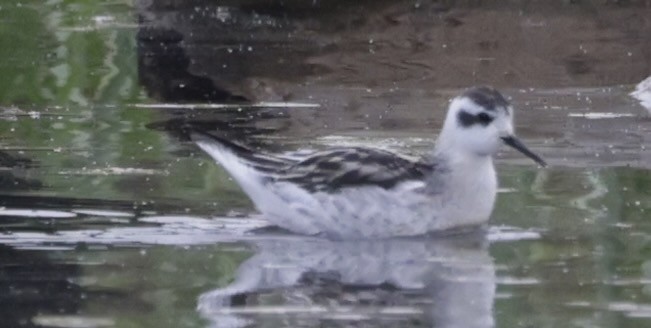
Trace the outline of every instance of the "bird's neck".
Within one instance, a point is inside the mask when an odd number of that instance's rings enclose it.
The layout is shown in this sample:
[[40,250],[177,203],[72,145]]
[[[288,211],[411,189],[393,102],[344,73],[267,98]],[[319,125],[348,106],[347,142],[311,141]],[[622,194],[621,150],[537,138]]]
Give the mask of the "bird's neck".
[[433,160],[445,162],[450,170],[467,172],[472,175],[476,173],[485,175],[486,171],[493,172],[494,170],[493,160],[491,155],[484,155],[475,153],[464,149],[450,139],[443,138],[439,138],[433,150],[428,157]]
[[445,148],[438,145],[430,155],[430,158],[437,163],[442,163],[442,170],[447,173],[437,178],[444,181],[436,181],[436,184],[447,185],[449,190],[453,190],[454,197],[461,199],[474,195],[472,201],[475,202],[480,200],[485,208],[491,209],[492,205],[497,189],[497,178],[493,160],[491,155],[481,155],[469,152],[459,148]]

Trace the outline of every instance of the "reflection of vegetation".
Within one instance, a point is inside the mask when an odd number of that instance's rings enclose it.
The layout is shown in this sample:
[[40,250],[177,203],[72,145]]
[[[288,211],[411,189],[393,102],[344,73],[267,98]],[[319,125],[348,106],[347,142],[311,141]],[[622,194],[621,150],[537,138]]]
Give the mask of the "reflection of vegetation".
[[[61,197],[72,197],[145,201],[184,198],[183,206],[194,210],[209,206],[210,211],[226,207],[220,203],[213,205],[212,196],[220,192],[228,194],[224,199],[240,206],[250,206],[241,196],[220,168],[204,159],[177,159],[170,150],[176,141],[170,142],[162,133],[144,128],[153,118],[152,112],[129,108],[129,104],[146,101],[138,84],[136,29],[128,26],[135,22],[128,4],[107,4],[101,1],[34,1],[30,3],[0,0],[1,13],[0,34],[3,45],[0,50],[0,108],[18,107],[23,113],[34,112],[41,115],[18,116],[16,120],[0,120],[2,146],[24,148],[26,156],[34,159],[41,166],[31,170],[43,183],[44,189],[36,193]],[[119,249],[109,252],[79,251],[59,254],[71,263],[80,263],[83,270],[78,282],[88,293],[81,300],[83,304],[80,311],[89,315],[116,319],[117,327],[203,326],[195,310],[196,297],[201,293],[228,283],[240,262],[248,256],[248,252],[235,252],[213,247],[197,247],[190,249],[174,247],[152,247],[142,253],[137,249]],[[100,170],[107,167],[149,169],[160,174],[101,174]],[[88,260],[102,265],[84,265]],[[49,151],[36,151],[40,147],[53,149]],[[11,193],[10,189],[3,189],[2,193]]]
[[[558,169],[535,172],[529,169],[511,169],[503,174],[502,184],[519,192],[501,194],[494,216],[494,223],[533,228],[543,231],[543,238],[539,240],[496,244],[491,250],[498,264],[510,269],[501,274],[517,280],[522,279],[522,285],[500,285],[501,292],[512,296],[497,303],[496,309],[505,313],[497,317],[499,326],[521,326],[552,327],[565,326],[568,321],[583,321],[589,326],[619,327],[630,321],[620,314],[602,310],[611,302],[645,303],[651,296],[638,281],[643,277],[651,256],[651,225],[648,220],[651,209],[651,176],[648,170],[625,168],[592,170],[580,169]],[[572,307],[568,304],[573,302],[586,305]],[[544,178],[533,178],[536,174]]]
[[77,281],[90,294],[81,310],[82,316],[111,318],[116,320],[116,327],[203,327],[201,320],[195,310],[198,295],[212,289],[222,287],[231,282],[239,265],[252,254],[243,248],[247,245],[221,245],[219,246],[195,246],[191,247],[169,246],[155,246],[147,248],[118,248],[111,251],[79,251],[72,253],[63,253],[59,260],[80,263],[84,271]]
[[17,6],[15,1],[5,1],[0,2],[2,10],[2,24],[0,24],[0,38],[3,44],[0,48],[0,67],[3,77],[0,81],[0,98],[3,104],[20,104],[43,103],[39,85],[44,79],[45,74],[41,69],[45,61],[44,50],[51,46],[50,38],[44,37],[47,33],[40,13],[27,7]]
[[[536,227],[544,229],[555,229],[555,236],[572,235],[572,236],[583,235],[594,236],[595,232],[602,231],[604,226],[628,223],[635,224],[646,224],[644,220],[651,205],[648,198],[651,194],[651,175],[647,169],[622,168],[593,170],[556,168],[552,170],[536,171],[526,168],[510,168],[501,174],[501,185],[507,189],[511,188],[516,191],[500,194],[494,215],[495,223],[526,227]],[[592,226],[596,231],[585,229]]]
[[[0,0],[3,17],[0,34],[4,46],[0,48],[0,74],[0,106],[8,107],[15,106],[24,112],[37,112],[41,115],[34,119],[23,116],[14,121],[0,121],[5,146],[26,148],[29,156],[43,164],[37,174],[48,190],[60,196],[143,201],[171,198],[184,198],[189,201],[188,207],[224,208],[219,204],[213,205],[212,196],[224,189],[206,180],[206,173],[233,189],[233,184],[223,178],[224,172],[211,165],[198,166],[203,162],[198,160],[184,159],[180,161],[170,153],[171,143],[162,133],[146,129],[145,125],[153,120],[153,112],[130,108],[129,104],[145,101],[138,79],[136,36],[133,13],[128,1],[109,4],[99,1],[57,1],[25,3],[19,5],[13,1]],[[107,171],[103,175],[97,169],[116,168],[153,169],[156,174],[127,173],[120,175]],[[251,206],[241,200],[241,194],[235,193],[230,199],[242,206]],[[54,151],[28,151],[38,147],[50,148]]]

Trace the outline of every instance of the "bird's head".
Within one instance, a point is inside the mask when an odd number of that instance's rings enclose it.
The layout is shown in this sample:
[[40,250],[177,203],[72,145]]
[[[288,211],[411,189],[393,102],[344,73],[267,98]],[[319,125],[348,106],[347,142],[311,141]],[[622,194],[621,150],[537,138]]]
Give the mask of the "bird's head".
[[513,107],[497,90],[487,87],[475,87],[465,91],[451,101],[439,142],[448,148],[453,148],[459,151],[465,152],[479,156],[491,156],[497,152],[501,144],[505,143],[519,151],[533,160],[541,166],[546,166],[545,161],[526,147],[515,135],[514,126],[514,118]]

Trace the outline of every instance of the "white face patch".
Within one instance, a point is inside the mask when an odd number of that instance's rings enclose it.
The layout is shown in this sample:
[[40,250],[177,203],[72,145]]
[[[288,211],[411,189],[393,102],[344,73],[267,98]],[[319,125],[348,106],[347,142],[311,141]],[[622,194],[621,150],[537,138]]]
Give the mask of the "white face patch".
[[508,105],[504,106],[486,101],[486,103],[492,104],[490,108],[484,107],[470,98],[465,96],[461,96],[456,98],[451,102],[450,107],[444,128],[442,134],[446,135],[441,138],[455,145],[451,146],[452,147],[482,156],[491,155],[498,151],[500,147],[503,143],[501,137],[513,135],[513,124],[512,107]]

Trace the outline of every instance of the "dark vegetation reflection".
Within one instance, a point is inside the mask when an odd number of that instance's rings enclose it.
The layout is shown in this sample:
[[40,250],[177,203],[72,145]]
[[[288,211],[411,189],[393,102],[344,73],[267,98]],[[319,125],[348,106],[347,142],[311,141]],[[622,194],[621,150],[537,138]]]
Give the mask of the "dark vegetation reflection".
[[[39,327],[50,326],[56,322],[52,318],[77,315],[85,309],[85,304],[97,302],[110,305],[116,309],[126,310],[137,306],[144,310],[146,306],[129,298],[128,293],[109,288],[86,288],[80,285],[84,267],[72,262],[57,260],[41,250],[22,250],[0,245],[0,311],[2,327]],[[73,324],[73,320],[65,324]]]
[[3,327],[35,327],[40,326],[32,321],[40,313],[76,313],[81,302],[82,289],[71,281],[77,276],[79,268],[73,264],[61,264],[53,263],[43,252],[14,250],[13,248],[0,245],[0,312]]

